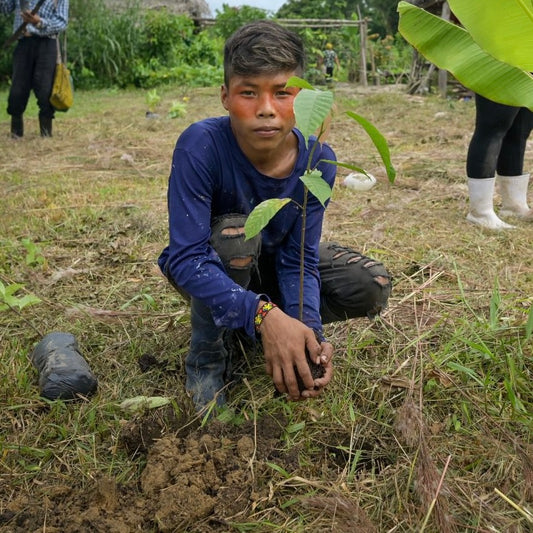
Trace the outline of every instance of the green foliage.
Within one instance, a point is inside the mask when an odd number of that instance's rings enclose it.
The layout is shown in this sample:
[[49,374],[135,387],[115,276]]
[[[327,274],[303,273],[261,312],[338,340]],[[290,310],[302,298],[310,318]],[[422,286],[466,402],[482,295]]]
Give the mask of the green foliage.
[[471,0],[467,2],[460,0],[450,0],[449,4],[453,12],[461,22],[478,45],[496,59],[528,72],[533,71],[533,5],[532,1],[516,0],[510,0],[503,2],[492,0]]
[[73,0],[70,5],[70,18],[68,30],[68,61],[76,86],[80,88],[86,88],[102,86],[125,85],[131,80],[131,66],[138,56],[143,24],[142,15],[136,2],[130,2],[124,9],[111,12],[103,0],[95,0],[88,2],[81,0]]
[[13,308],[20,310],[24,309],[25,307],[39,303],[41,300],[37,297],[31,294],[27,294],[21,297],[15,295],[17,292],[24,287],[22,284],[14,283],[6,286],[0,280],[0,311],[4,311]]
[[239,28],[246,23],[267,18],[267,13],[265,10],[245,5],[237,7],[232,7],[227,4],[222,4],[222,11],[216,10],[216,21],[214,27],[214,33],[218,36],[225,40]]
[[88,3],[81,0],[72,0],[70,9],[71,15],[68,32],[68,60],[77,88],[109,87],[113,86],[126,87],[131,85],[144,88],[152,88],[159,85],[178,82],[182,85],[200,86],[218,84],[222,78],[220,49],[222,44],[207,31],[198,31],[193,22],[187,15],[174,15],[164,10],[146,10],[138,0],[129,0],[123,9],[110,10],[103,0],[96,0]]
[[21,242],[26,250],[26,256],[25,261],[28,266],[35,266],[44,264],[45,259],[42,255],[41,249],[31,241],[26,238],[22,238]]
[[[473,6],[456,4],[458,8],[465,8],[464,14],[471,27],[464,29],[433,15],[404,1],[399,3],[401,33],[418,51],[438,67],[449,71],[465,86],[494,101],[513,106],[533,108],[533,77],[520,67],[528,65],[533,51],[533,41],[531,37],[533,25],[533,7],[519,0],[515,0],[504,7],[500,2],[484,2],[482,8],[479,2],[472,2]],[[491,21],[495,15],[500,17],[502,23],[495,26],[487,26],[487,20]],[[485,16],[479,17],[471,12],[471,7],[477,7],[478,13],[482,10]],[[516,31],[509,32],[510,24],[516,26]],[[498,61],[494,56],[495,52],[502,55]],[[524,28],[529,38],[523,39]]]
[[[171,14],[166,10],[146,9],[140,0],[126,0],[120,7],[111,9],[105,0],[71,0],[68,33],[68,63],[77,89],[136,86],[146,89],[168,84],[177,84],[197,87],[219,85],[222,79],[222,53],[224,40],[243,24],[270,16],[269,11],[249,6],[232,7],[226,4],[217,12],[214,26],[199,29],[188,16]],[[303,40],[308,60],[305,77],[316,84],[325,82],[318,63],[326,42],[333,42],[342,66],[341,79],[358,80],[359,62],[359,31],[358,27],[332,28],[315,28],[303,27],[293,29]],[[380,35],[394,34],[394,23],[380,22],[379,28],[372,26],[378,14],[386,11],[392,0],[374,0],[360,3],[356,0],[335,0],[331,3],[320,0],[289,0],[280,10],[276,16],[292,18],[312,17],[357,19],[359,6],[362,16],[370,17],[372,31]],[[388,50],[373,43],[377,68],[391,73],[404,68],[404,56],[401,52],[403,43],[395,40]],[[0,83],[8,83],[11,76],[12,53],[0,54]],[[0,38],[7,38],[12,32],[12,17],[0,17]]]
[[146,101],[148,108],[149,112],[154,112],[161,99],[160,95],[157,93],[157,89],[153,89],[149,91],[148,91],[146,95]]
[[151,10],[147,11],[144,17],[140,50],[140,58],[144,63],[155,57],[164,65],[170,65],[174,63],[176,59],[183,55],[189,43],[192,34],[193,24],[192,20],[185,16],[173,16],[165,9],[161,10]]
[[173,101],[170,109],[168,115],[168,117],[173,119],[176,118],[184,117],[186,115],[187,109],[186,104],[185,102]]
[[409,71],[412,60],[412,48],[398,32],[395,36],[388,34],[382,38],[376,33],[368,36],[368,46],[371,53],[378,72],[386,76],[384,80],[394,82],[397,76]]
[[266,226],[276,213],[292,200],[289,198],[273,198],[264,201],[257,205],[247,219],[245,225],[245,234],[247,239],[251,239],[261,231]]
[[328,183],[322,179],[322,173],[317,170],[312,170],[305,173],[300,179],[304,184],[307,190],[313,194],[317,198],[324,208],[326,203],[331,196],[331,189]]
[[346,12],[350,9],[349,4],[355,4],[355,2],[348,2],[344,0],[287,0],[280,8],[276,14],[277,18],[288,18],[341,19],[346,17]]
[[308,18],[339,19],[351,19],[360,12],[362,17],[369,19],[369,26],[371,33],[377,33],[383,37],[388,34],[396,34],[398,25],[397,0],[333,0],[329,1],[323,0],[287,0],[280,8],[276,14],[277,18]]

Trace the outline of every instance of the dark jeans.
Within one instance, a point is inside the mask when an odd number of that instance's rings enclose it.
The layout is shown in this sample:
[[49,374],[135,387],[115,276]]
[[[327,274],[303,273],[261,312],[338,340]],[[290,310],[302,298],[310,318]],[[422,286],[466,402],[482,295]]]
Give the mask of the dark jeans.
[[[321,282],[320,299],[320,310],[321,320],[323,324],[354,318],[364,317],[373,318],[385,309],[391,290],[390,276],[382,264],[353,250],[334,243],[325,242],[320,244],[319,251],[319,274]],[[280,294],[273,257],[263,254],[259,258],[257,270],[252,274],[252,278],[248,288],[257,293],[265,293],[276,303],[280,304]]]
[[[391,292],[391,277],[382,264],[351,249],[332,243],[321,243],[319,250],[319,271],[321,283],[320,310],[322,324],[358,317],[373,318],[385,308]],[[216,326],[213,320],[211,310],[197,299],[191,298],[191,324],[192,330],[190,348],[185,362],[186,370],[186,388],[192,395],[196,409],[200,411],[215,398],[218,405],[225,404],[224,386],[231,379],[232,361],[224,342],[226,328]],[[230,215],[220,219],[213,227],[212,244],[218,243],[216,249],[230,277],[240,284],[257,293],[266,293],[275,302],[281,301],[273,257],[260,252],[260,240],[253,243],[244,240],[244,235],[224,235],[224,227],[243,227],[246,216],[242,215]],[[248,267],[231,268],[232,259],[247,256],[253,258]],[[176,289],[185,296],[185,292],[173,283]]]
[[57,54],[57,44],[55,39],[34,36],[21,38],[16,45],[13,55],[13,73],[12,82],[8,98],[7,113],[13,116],[22,116],[25,110],[32,90],[34,91],[39,107],[39,116],[43,118],[54,118],[55,111],[49,100],[53,84]]
[[496,172],[502,176],[518,176],[523,174],[523,166],[526,142],[533,127],[533,114],[529,109],[504,105],[494,102],[476,94],[475,98],[476,106],[476,121],[474,133],[469,146],[467,157],[467,176],[471,178],[493,178]]

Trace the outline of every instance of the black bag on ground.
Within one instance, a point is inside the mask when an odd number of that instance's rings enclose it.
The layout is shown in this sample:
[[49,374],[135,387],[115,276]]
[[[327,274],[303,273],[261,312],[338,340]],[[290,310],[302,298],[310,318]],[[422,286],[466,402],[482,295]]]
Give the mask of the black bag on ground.
[[53,332],[44,337],[35,347],[31,355],[31,361],[37,369],[39,374],[39,389],[42,396],[51,400],[60,399],[75,399],[80,396],[88,396],[97,391],[97,381],[88,364],[79,352],[77,341],[71,333]]

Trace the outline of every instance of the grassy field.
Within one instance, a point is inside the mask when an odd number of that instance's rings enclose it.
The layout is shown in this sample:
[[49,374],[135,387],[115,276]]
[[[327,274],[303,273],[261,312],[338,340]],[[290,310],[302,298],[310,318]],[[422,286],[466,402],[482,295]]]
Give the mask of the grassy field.
[[[0,532],[174,531],[179,532],[355,532],[525,532],[533,530],[533,347],[533,225],[516,221],[516,230],[492,233],[466,223],[467,195],[464,166],[474,118],[474,101],[405,95],[401,87],[362,88],[341,84],[336,89],[338,110],[328,139],[341,160],[361,165],[376,176],[378,185],[364,194],[337,185],[326,216],[324,238],[351,245],[382,261],[393,275],[394,289],[388,310],[377,321],[355,320],[328,326],[325,332],[335,346],[335,377],[319,400],[293,404],[275,396],[260,359],[249,357],[245,378],[230,391],[230,409],[208,424],[194,416],[184,390],[183,360],[189,341],[188,306],[160,275],[155,262],[167,239],[166,186],[176,136],[192,121],[223,112],[216,89],[160,90],[159,118],[148,119],[145,92],[78,92],[73,110],[56,116],[53,139],[39,138],[35,102],[27,110],[25,139],[9,140],[9,121],[2,105],[0,112],[0,352]],[[39,394],[37,374],[28,357],[41,337],[55,330],[72,332],[99,382],[97,395],[80,402],[45,401]],[[350,109],[370,119],[389,140],[398,177],[391,187],[365,134],[341,112]],[[133,411],[120,406],[124,400],[142,395],[168,398],[166,407]],[[186,102],[186,116],[172,119],[167,115],[174,102]],[[529,144],[525,169],[533,169],[533,153]]]

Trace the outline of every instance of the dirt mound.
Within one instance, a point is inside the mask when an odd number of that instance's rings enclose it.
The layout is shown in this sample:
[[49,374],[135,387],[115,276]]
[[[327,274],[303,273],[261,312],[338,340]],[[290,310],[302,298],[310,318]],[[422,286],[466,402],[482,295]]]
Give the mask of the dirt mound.
[[[280,455],[282,429],[285,421],[269,417],[254,423],[248,422],[239,427],[212,422],[205,427],[193,430],[187,436],[167,435],[154,441],[148,450],[145,467],[141,475],[139,484],[117,484],[116,480],[103,476],[98,479],[84,492],[73,492],[69,486],[57,486],[47,489],[32,502],[26,497],[13,501],[9,509],[0,515],[0,530],[18,532],[41,531],[44,523],[48,533],[60,532],[111,531],[118,533],[136,531],[192,531],[204,533],[229,531],[231,520],[239,521],[239,516],[246,516],[256,500],[268,497],[268,485],[257,481],[265,476],[257,476],[257,469],[264,472],[268,467],[265,462],[274,459],[288,468],[293,468],[296,455]],[[128,446],[132,444],[131,435],[135,432],[130,429]],[[139,425],[158,425],[144,421]]]

